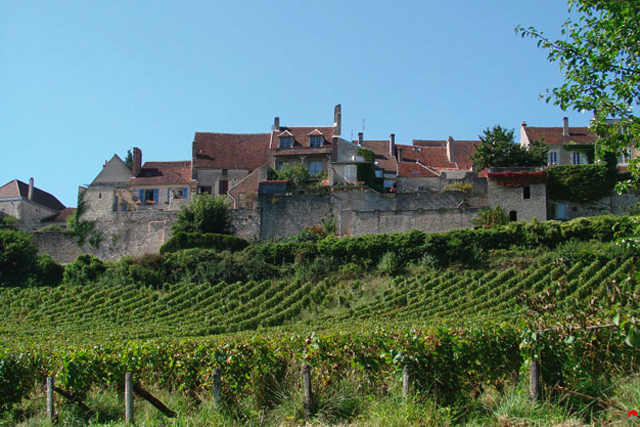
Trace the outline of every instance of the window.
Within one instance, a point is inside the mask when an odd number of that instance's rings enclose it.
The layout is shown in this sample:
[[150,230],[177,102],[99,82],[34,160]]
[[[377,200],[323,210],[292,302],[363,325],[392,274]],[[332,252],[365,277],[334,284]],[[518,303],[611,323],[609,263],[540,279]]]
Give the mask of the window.
[[311,136],[310,139],[310,147],[316,148],[320,148],[323,144],[323,137],[319,136]]
[[198,194],[212,194],[212,187],[210,186],[200,186],[202,187],[198,187]]
[[625,149],[621,151],[620,157],[618,162],[621,163],[628,163],[632,158],[632,153],[631,149]]
[[322,161],[310,161],[308,164],[308,169],[310,174],[312,175],[316,175],[322,172]]
[[555,151],[550,151],[548,154],[549,159],[548,162],[549,165],[556,165],[558,162],[558,153]]
[[173,200],[187,199],[188,197],[188,188],[184,187],[186,188],[172,188],[168,190],[168,200],[175,199]]
[[565,202],[557,202],[555,206],[555,219],[560,220],[566,220],[567,218],[567,206]]
[[516,222],[517,220],[517,212],[515,211],[510,211],[509,214],[509,218],[511,222]]
[[345,174],[344,174],[346,182],[356,182],[357,180],[357,166],[355,165],[346,165],[345,168]]
[[419,192],[423,192],[426,191],[426,186],[419,186],[418,189]]
[[222,169],[221,175],[226,176],[228,174],[228,170],[226,169]]
[[572,154],[572,162],[574,165],[587,164],[588,164],[588,160],[586,156],[586,154],[580,152],[574,151]]
[[226,180],[220,180],[219,183],[219,195],[223,195],[227,194],[228,188],[228,181]]
[[154,204],[158,202],[158,189],[140,189],[139,192],[139,198],[142,204]]
[[378,178],[382,178],[383,174],[383,170],[381,169],[376,169],[375,172],[375,177]]
[[292,137],[281,137],[280,139],[280,143],[279,148],[282,148],[287,149],[292,147]]
[[531,197],[531,191],[530,186],[526,186],[524,187],[523,188],[523,199],[530,199]]

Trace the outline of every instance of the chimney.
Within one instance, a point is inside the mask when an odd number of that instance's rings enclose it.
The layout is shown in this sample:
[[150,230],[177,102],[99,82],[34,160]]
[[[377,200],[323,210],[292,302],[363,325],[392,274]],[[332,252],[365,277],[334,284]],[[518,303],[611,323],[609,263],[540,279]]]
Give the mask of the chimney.
[[521,124],[522,127],[526,127],[527,125],[526,121],[523,120]]
[[272,131],[278,131],[280,127],[280,121],[279,117],[275,117],[274,120],[273,126],[272,127]]
[[133,155],[132,172],[132,176],[136,177],[140,171],[142,163],[142,154],[141,150],[137,147],[133,147]]
[[394,157],[395,155],[395,134],[391,133],[393,134],[390,134],[390,138],[389,153],[391,157]]
[[29,181],[28,194],[28,198],[29,200],[33,200],[34,184],[34,179],[32,176]]
[[334,108],[334,133],[333,131],[334,136],[341,136],[341,104],[337,104]]
[[397,149],[397,161],[400,162],[402,161],[402,146],[398,146]]
[[569,122],[568,117],[564,117],[563,120],[563,136],[568,137],[569,135]]
[[358,145],[361,146],[362,146],[363,142],[363,132],[359,132],[358,135]]
[[454,163],[455,163],[455,156],[453,144],[454,140],[450,135],[447,139],[446,144],[446,151],[449,162]]

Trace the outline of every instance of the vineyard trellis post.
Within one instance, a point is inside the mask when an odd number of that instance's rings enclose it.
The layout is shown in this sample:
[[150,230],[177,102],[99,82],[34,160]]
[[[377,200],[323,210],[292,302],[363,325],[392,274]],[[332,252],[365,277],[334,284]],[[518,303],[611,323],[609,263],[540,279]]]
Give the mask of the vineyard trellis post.
[[402,395],[403,399],[406,403],[409,397],[410,385],[410,369],[408,365],[403,366],[402,387]]
[[46,383],[47,417],[49,421],[52,421],[54,418],[54,377],[47,377]]
[[530,397],[533,401],[537,401],[540,396],[540,361],[533,359],[530,362],[530,376],[529,393]]
[[131,372],[127,372],[125,375],[125,391],[124,395],[125,401],[125,423],[129,425],[134,425],[134,402],[133,381]]
[[304,408],[305,418],[307,419],[311,418],[314,414],[313,395],[311,384],[311,368],[309,364],[304,364],[302,371],[303,376],[304,398]]
[[214,404],[219,405],[221,401],[221,368],[219,367],[215,367],[213,373],[213,400]]

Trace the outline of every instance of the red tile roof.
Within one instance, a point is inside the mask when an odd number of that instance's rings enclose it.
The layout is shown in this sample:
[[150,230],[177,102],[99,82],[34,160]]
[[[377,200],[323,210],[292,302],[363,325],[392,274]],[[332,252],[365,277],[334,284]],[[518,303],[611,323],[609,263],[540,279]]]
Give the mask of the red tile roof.
[[41,220],[42,223],[57,222],[64,222],[76,212],[77,208],[66,208],[56,214],[53,215],[45,218]]
[[280,149],[273,153],[274,156],[292,156],[303,155],[326,154],[332,154],[332,148],[330,147],[315,148],[301,147],[302,148]]
[[[293,138],[293,144],[292,149],[307,148],[318,150],[332,147],[333,132],[334,128],[332,127],[281,127],[276,131],[272,131],[270,149],[273,150],[279,149],[279,140],[278,136],[286,132],[290,133]],[[310,136],[314,136],[322,134],[324,141],[321,148],[310,148]]]
[[[0,199],[5,198],[19,198],[28,199],[28,193],[29,185],[19,180],[15,179],[0,187]],[[34,186],[33,197],[32,201],[55,211],[61,211],[66,207],[53,195]]]
[[453,158],[456,162],[450,162],[447,153],[447,141],[425,140],[413,140],[413,146],[397,145],[399,152],[400,159],[398,175],[402,177],[430,177],[435,176],[443,170],[472,170],[472,163],[469,157],[475,150],[480,141],[452,141],[453,147]]
[[[398,172],[398,163],[395,157],[390,154],[390,140],[362,140],[362,146],[374,152],[375,156],[373,161],[378,162],[378,166],[389,172]],[[356,144],[359,141],[352,141]]]
[[191,165],[191,161],[176,161],[172,162],[145,162],[137,176],[128,180],[128,185],[142,186],[151,185],[190,185],[196,182],[192,180]]
[[252,170],[269,163],[269,155],[268,150],[271,137],[271,133],[257,134],[241,134],[196,132],[193,144],[193,167],[207,169],[248,170]]
[[588,129],[588,127],[569,127],[569,136],[563,136],[563,127],[538,127],[522,126],[525,132],[530,141],[542,139],[544,136],[544,142],[549,145],[563,145],[573,143],[587,145],[595,144],[597,138],[595,134]]

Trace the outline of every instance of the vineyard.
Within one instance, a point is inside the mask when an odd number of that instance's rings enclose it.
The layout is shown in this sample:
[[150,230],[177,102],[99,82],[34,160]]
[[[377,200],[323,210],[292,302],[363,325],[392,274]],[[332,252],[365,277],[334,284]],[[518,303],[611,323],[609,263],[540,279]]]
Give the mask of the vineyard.
[[[387,264],[380,258],[378,272],[369,267],[356,274],[342,266],[322,273],[318,281],[293,273],[284,263],[275,267],[288,273],[268,279],[231,282],[207,280],[206,252],[199,254],[200,264],[189,264],[190,271],[163,276],[182,280],[146,282],[136,261],[101,267],[92,261],[65,269],[75,274],[73,282],[54,286],[0,288],[0,389],[0,411],[7,410],[36,392],[47,376],[55,377],[56,384],[76,396],[85,397],[94,389],[122,390],[125,372],[132,372],[138,382],[158,390],[180,391],[196,401],[211,395],[214,368],[220,369],[224,407],[238,409],[248,398],[265,412],[300,393],[298,374],[305,363],[313,369],[313,385],[320,403],[346,383],[353,384],[358,395],[380,397],[391,393],[403,372],[410,368],[414,392],[435,399],[440,406],[468,407],[470,398],[488,389],[504,390],[530,360],[542,364],[542,383],[594,393],[587,385],[638,368],[640,334],[636,325],[640,300],[636,278],[637,258],[612,243],[587,242],[551,248],[519,249],[485,252],[493,260],[476,267],[462,264],[444,266],[405,263],[397,274],[382,274]],[[99,275],[79,286],[79,277],[88,277],[89,266],[107,278],[105,269],[137,268],[136,280],[101,280]],[[158,271],[161,258],[151,258],[149,271]],[[398,253],[411,253],[412,248],[399,246]],[[554,396],[549,387],[546,397]]]

